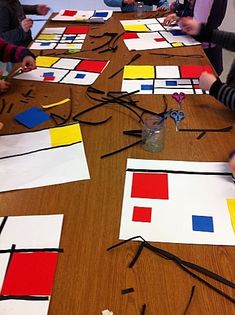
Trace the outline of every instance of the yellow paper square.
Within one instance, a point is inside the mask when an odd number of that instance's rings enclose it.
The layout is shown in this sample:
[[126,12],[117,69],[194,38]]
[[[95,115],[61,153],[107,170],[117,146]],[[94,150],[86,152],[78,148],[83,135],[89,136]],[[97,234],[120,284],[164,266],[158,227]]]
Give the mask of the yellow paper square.
[[50,34],[40,34],[37,38],[37,40],[52,40],[56,39],[56,35]]
[[73,48],[77,46],[77,44],[69,43],[71,44],[67,44],[68,49],[69,48]]
[[132,65],[127,65],[129,66],[125,66],[124,71],[123,78],[126,79],[155,79],[154,66],[148,66],[140,65],[136,66]]
[[174,47],[179,47],[184,46],[182,42],[175,42],[170,44]]
[[82,137],[81,133],[80,126],[79,124],[72,124],[74,125],[70,125],[62,127],[58,127],[49,129],[51,141],[51,145],[54,147],[72,144],[77,142],[82,141]]
[[235,234],[235,199],[227,199],[227,203],[230,214],[231,221],[233,228]]
[[56,62],[60,59],[56,57],[39,56],[36,59],[36,65],[39,67],[50,67]]
[[87,21],[87,18],[82,17],[78,17],[74,19],[77,21]]
[[138,24],[134,25],[135,24],[131,25],[125,25],[123,26],[126,31],[144,32],[149,32],[150,30],[145,26],[147,25],[142,24]]

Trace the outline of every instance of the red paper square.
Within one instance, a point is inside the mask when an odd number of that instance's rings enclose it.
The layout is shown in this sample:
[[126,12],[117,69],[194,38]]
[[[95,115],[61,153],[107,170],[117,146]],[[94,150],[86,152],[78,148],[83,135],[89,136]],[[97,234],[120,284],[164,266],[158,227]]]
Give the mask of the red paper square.
[[152,208],[146,207],[134,207],[133,212],[132,221],[139,222],[151,222],[151,218]]
[[136,198],[140,198],[161,199],[168,199],[168,176],[167,174],[145,173],[134,173],[133,172],[131,197]]
[[157,42],[162,42],[167,41],[163,38],[155,38],[154,40]]
[[16,252],[18,253],[13,253],[8,270],[5,277],[1,292],[2,295],[28,296],[29,295],[43,295],[48,296],[51,294],[56,266],[58,257],[58,253],[39,252],[31,253],[20,253]]
[[44,77],[44,79],[42,80],[47,81],[54,81],[55,77]]
[[65,10],[63,14],[61,15],[66,16],[75,16],[76,15],[78,11],[72,10]]
[[206,71],[206,72],[213,73],[213,71],[211,67],[209,66],[191,65],[182,65],[181,67],[180,65],[181,77],[184,78],[199,78],[202,73]]
[[65,34],[87,34],[89,31],[89,26],[69,26],[71,27],[67,27],[64,33]]
[[101,73],[102,71],[105,67],[107,63],[106,61],[90,60],[83,60],[76,66],[75,70],[80,71],[85,71],[90,72]]
[[139,38],[138,34],[134,32],[127,32],[123,34],[122,37],[123,40],[128,39],[134,39]]

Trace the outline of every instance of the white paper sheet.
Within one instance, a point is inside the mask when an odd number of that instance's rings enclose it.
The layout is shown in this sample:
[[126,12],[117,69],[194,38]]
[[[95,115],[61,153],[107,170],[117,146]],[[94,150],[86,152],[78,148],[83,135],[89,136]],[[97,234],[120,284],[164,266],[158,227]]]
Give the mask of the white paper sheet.
[[[46,249],[58,249],[59,247],[61,233],[63,220],[63,214],[57,214],[53,215],[43,215],[21,216],[8,216],[1,232],[0,243],[0,250],[8,250],[12,248],[12,244],[14,244],[19,253],[22,254],[19,250]],[[48,300],[43,301],[27,300],[21,299],[19,298],[25,294],[20,294],[21,286],[18,284],[18,299],[14,299],[14,295],[3,293],[10,299],[4,300],[0,299],[0,315],[47,315],[50,301],[50,296],[48,296]],[[4,281],[8,281],[6,277],[7,266],[9,266],[10,253],[0,253],[0,292],[4,292],[2,290]],[[0,224],[3,222],[3,218],[0,218]],[[20,280],[21,276],[19,276]],[[8,289],[9,291],[9,284]]]
[[[40,62],[37,66],[37,68],[29,72],[24,72],[13,77],[16,79],[35,81],[41,81],[51,83],[60,83],[82,85],[92,85],[95,81],[108,65],[110,61],[104,60],[83,59],[67,58],[61,58],[41,56],[35,60],[40,60]],[[77,69],[77,66],[82,63],[87,62],[85,66],[81,70]],[[51,77],[49,80],[47,77],[49,73]]]
[[[235,188],[231,176],[220,175],[219,173],[228,172],[227,167],[227,163],[209,163],[170,161],[144,160],[128,159],[127,164],[127,169],[132,169],[126,172],[126,176],[120,230],[120,239],[126,239],[131,237],[140,235],[148,241],[196,244],[225,245],[235,245],[235,237],[227,204],[227,199],[235,199]],[[131,197],[131,192],[133,188],[133,173],[156,174],[168,174],[168,199],[146,198]],[[193,229],[193,216],[207,218],[212,218],[214,231],[203,231]],[[151,219],[149,223],[142,220],[133,221],[134,207],[151,208]],[[219,175],[212,175],[178,174],[172,173],[169,171],[208,172],[215,172]],[[151,183],[152,187],[162,187],[163,182]],[[149,183],[143,182],[143,189]]]
[[54,215],[43,215],[21,216],[9,216],[1,233],[0,242],[0,249],[10,249],[13,243],[16,245],[16,249],[41,248],[58,248],[59,246],[61,232],[63,220],[63,214],[56,214]]
[[[99,77],[99,74],[97,73],[91,73],[80,71],[71,71],[62,79],[61,83],[73,84],[86,85],[92,85],[95,80]],[[85,75],[85,77],[83,78],[77,78],[77,75],[81,74],[79,75]]]
[[154,80],[143,80],[139,79],[141,80],[123,80],[122,87],[122,91],[130,93],[139,90],[139,92],[135,94],[153,94],[153,88],[150,90],[142,90],[141,87],[143,85],[152,85],[154,88]]
[[[87,34],[83,34],[85,28],[77,28],[76,32],[74,27],[72,32],[71,33],[71,28],[63,27],[64,28],[58,27],[60,28],[47,28],[43,29],[30,46],[29,48],[33,50],[37,50],[60,49],[77,49],[81,50]],[[83,31],[78,32],[82,29]],[[87,33],[88,31],[90,29],[87,29]]]
[[[51,142],[50,129],[23,134],[4,136],[0,137],[0,143],[4,143],[3,150],[0,150],[0,191],[5,191],[29,188],[45,186],[76,181],[90,178],[83,143],[82,141],[77,144],[75,140],[63,146],[53,146]],[[64,128],[63,131],[65,137],[68,130],[66,126],[58,128]]]
[[0,315],[47,315],[50,301],[33,301],[13,300],[7,300],[5,301],[0,301]]
[[[25,72],[14,77],[16,79],[26,80],[37,81],[41,81],[57,83],[61,81],[64,76],[69,72],[68,70],[51,68],[47,68],[37,67],[37,68],[29,72]],[[48,72],[53,72],[54,79],[51,81],[46,81],[44,78],[45,73],[47,73]]]
[[[201,44],[195,40],[191,37],[185,34],[179,36],[178,34],[174,35],[170,31],[179,31],[181,30],[178,25],[169,27],[163,25],[164,18],[162,19],[148,19],[128,20],[124,20],[120,21],[125,31],[128,32],[123,35],[124,42],[129,50],[144,50],[165,48],[178,47],[188,46],[195,45]],[[128,36],[132,34],[134,36]]]
[[[198,66],[191,65],[183,66],[185,65],[177,66],[161,66],[139,65],[129,65],[124,67],[123,78],[121,90],[129,93],[138,90],[140,91],[136,94],[172,94],[175,92],[182,92],[186,94],[206,94],[209,93],[201,90],[198,84],[199,80],[194,78],[196,77],[199,78],[201,73],[205,71],[212,71],[210,67],[206,68],[203,66],[198,65]],[[153,68],[150,72],[149,68]]]
[[[81,21],[88,22],[91,20],[97,18],[96,15],[98,13],[105,13],[106,16],[102,16],[103,20],[105,21],[109,19],[112,15],[113,11],[111,10],[100,10],[88,11],[72,9],[64,10],[66,9],[62,10],[56,15],[56,16],[51,19],[54,21],[78,21],[83,22]],[[64,11],[74,11],[74,14],[70,16],[68,15],[64,15],[67,13]]]

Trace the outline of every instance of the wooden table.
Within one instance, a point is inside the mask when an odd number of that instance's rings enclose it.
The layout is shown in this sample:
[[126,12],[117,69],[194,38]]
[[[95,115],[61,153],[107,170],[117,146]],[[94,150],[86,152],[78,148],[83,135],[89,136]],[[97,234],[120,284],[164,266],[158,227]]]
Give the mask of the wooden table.
[[[228,153],[235,147],[234,132],[208,134],[200,140],[196,140],[197,133],[175,132],[175,125],[171,120],[167,120],[167,130],[165,148],[161,153],[151,153],[144,151],[140,145],[106,159],[100,160],[101,155],[131,143],[136,140],[122,135],[123,130],[141,128],[134,116],[125,109],[109,105],[84,115],[81,119],[98,121],[112,114],[112,120],[102,126],[81,126],[91,178],[90,180],[33,189],[0,193],[0,216],[61,213],[65,214],[61,243],[64,253],[60,255],[50,306],[49,315],[97,315],[107,308],[113,311],[115,315],[139,315],[142,304],[147,303],[147,314],[156,315],[181,315],[188,301],[192,285],[196,285],[196,292],[188,314],[193,315],[235,314],[234,305],[185,274],[173,263],[144,251],[133,270],[127,267],[137,248],[137,243],[132,242],[111,252],[106,252],[106,248],[118,241],[126,161],[128,157],[147,159],[160,159],[198,161],[226,161]],[[15,80],[10,92],[4,97],[8,103],[14,101],[13,113],[1,115],[0,120],[6,124],[1,133],[10,133],[26,130],[12,119],[13,115],[30,106],[53,102],[68,97],[72,87],[74,113],[91,106],[95,103],[89,100],[85,94],[86,88],[81,86],[23,81]],[[182,258],[199,264],[234,281],[235,277],[234,259],[235,251],[233,247],[157,243],[159,247],[168,250]],[[235,115],[210,96],[200,95],[188,95],[183,106],[188,117],[182,123],[183,128],[222,128],[233,124]],[[100,54],[93,52],[78,53],[72,57],[87,57],[111,60],[109,65],[93,86],[105,90],[120,90],[122,73],[109,81],[108,76],[128,62],[135,53],[128,51],[121,39],[117,52]],[[142,56],[135,64],[170,65],[189,64],[208,64],[207,58],[200,59],[176,58],[168,59],[148,54],[151,51],[142,51]],[[123,32],[119,19],[134,19],[134,14],[115,13],[111,19],[103,25],[91,25],[91,34],[101,34],[106,31]],[[159,95],[140,95],[132,97],[140,102],[141,106],[160,112],[163,108],[163,98]],[[194,47],[167,49],[161,51],[164,53],[172,53],[201,54],[203,50],[199,47]],[[27,104],[21,103],[21,93],[33,88],[34,99]],[[101,39],[93,43],[88,36],[83,49],[90,49],[105,41]],[[135,292],[128,295],[121,295],[121,289],[133,287]],[[216,283],[217,287],[234,296],[233,290]],[[53,112],[68,114],[68,107],[65,106]],[[64,26],[65,23],[48,22],[46,26]],[[172,103],[171,97],[167,96],[169,107]],[[52,122],[43,125],[53,126]]]

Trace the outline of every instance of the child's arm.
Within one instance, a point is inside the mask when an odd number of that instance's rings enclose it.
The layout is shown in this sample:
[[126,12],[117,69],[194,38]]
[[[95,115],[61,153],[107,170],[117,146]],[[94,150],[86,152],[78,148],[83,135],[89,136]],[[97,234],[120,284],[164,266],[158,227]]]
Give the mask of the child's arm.
[[201,27],[200,32],[197,38],[197,40],[202,41],[208,41],[223,47],[224,48],[231,51],[235,51],[235,33],[217,30],[211,30],[206,27],[206,25],[202,24]]
[[210,29],[205,25],[207,24],[201,24],[196,20],[189,17],[185,18],[180,19],[180,25],[184,32],[188,33],[187,34],[195,36],[196,39],[201,42],[211,42],[215,44],[217,44],[228,50],[235,51],[235,33],[222,31],[216,29],[214,30]]
[[11,30],[9,30],[10,28],[10,23],[11,17],[9,11],[6,7],[1,7],[0,10],[0,37],[2,37],[5,41],[9,42],[14,43],[24,42],[28,35],[20,25],[17,27]]
[[104,0],[104,2],[107,6],[112,7],[121,7],[127,5],[133,5],[135,4],[135,0],[123,0],[125,1],[121,0]]
[[7,43],[2,39],[0,37],[0,61],[7,62],[11,62],[15,63],[22,62],[24,59],[25,58],[29,56],[30,57],[34,60],[34,55],[27,49],[21,46],[16,46],[12,44]]
[[156,1],[152,1],[154,2],[152,3],[158,7],[160,7],[167,10],[169,9],[169,4],[167,0],[158,0]]
[[25,14],[42,15],[46,15],[49,11],[50,9],[47,5],[41,4],[37,4],[39,5],[22,5],[23,9]]
[[10,84],[10,83],[4,80],[1,80],[0,78],[0,94],[3,93],[7,92],[8,88],[9,90]]
[[[0,70],[0,94],[3,93],[4,93],[9,89],[10,85],[11,84],[3,79],[2,78],[2,70]],[[1,129],[1,121],[0,123],[0,131]]]
[[25,14],[35,15],[39,14],[37,12],[37,5],[22,5],[23,9]]
[[233,111],[235,111],[235,88],[234,88],[230,86],[225,83],[222,83],[220,79],[215,77],[213,74],[210,74],[206,72],[203,72],[201,76],[199,82],[201,89],[205,90],[209,90],[211,96],[212,95],[213,96],[222,103]]

